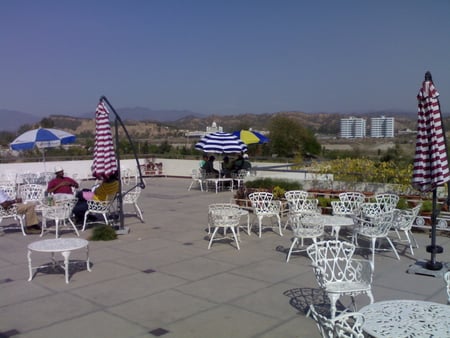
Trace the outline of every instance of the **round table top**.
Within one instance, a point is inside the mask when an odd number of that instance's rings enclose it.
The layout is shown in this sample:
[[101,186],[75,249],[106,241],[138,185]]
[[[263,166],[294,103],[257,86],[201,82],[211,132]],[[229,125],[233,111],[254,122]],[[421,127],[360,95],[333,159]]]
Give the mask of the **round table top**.
[[324,225],[329,226],[350,226],[354,225],[354,220],[350,217],[343,216],[339,215],[321,215],[324,221]]
[[363,327],[364,331],[374,337],[394,337],[398,338],[409,337],[450,337],[450,306],[442,304],[431,302],[412,300],[388,300],[367,305],[358,311],[365,316],[365,321]]
[[28,245],[28,249],[30,250],[42,252],[58,252],[69,251],[79,249],[88,246],[89,242],[87,240],[79,238],[59,238],[55,239],[47,239],[33,242]]

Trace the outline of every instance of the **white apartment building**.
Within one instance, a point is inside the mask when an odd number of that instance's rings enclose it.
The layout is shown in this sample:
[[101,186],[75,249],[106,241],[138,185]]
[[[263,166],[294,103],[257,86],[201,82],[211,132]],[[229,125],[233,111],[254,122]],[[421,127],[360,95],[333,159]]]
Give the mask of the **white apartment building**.
[[340,126],[341,134],[340,136],[343,138],[364,138],[366,135],[366,120],[362,118],[350,117],[348,118],[343,118],[342,117]]
[[375,118],[371,118],[371,137],[378,138],[387,138],[394,137],[394,122],[395,122],[393,117],[388,117],[383,116]]

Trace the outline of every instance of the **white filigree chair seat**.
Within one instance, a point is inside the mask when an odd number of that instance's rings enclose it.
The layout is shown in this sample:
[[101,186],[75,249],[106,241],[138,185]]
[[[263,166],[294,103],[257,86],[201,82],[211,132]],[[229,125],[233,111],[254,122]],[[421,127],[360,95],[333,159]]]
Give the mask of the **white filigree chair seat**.
[[[261,237],[263,228],[262,221],[264,217],[272,218],[275,217],[278,224],[278,228],[280,236],[283,236],[281,226],[281,220],[280,216],[281,208],[281,201],[273,201],[273,194],[266,192],[256,192],[249,194],[248,198],[251,202],[254,214],[255,214],[258,220],[259,232],[259,237]],[[269,227],[273,229],[274,225]]]
[[189,192],[190,191],[194,184],[198,184],[202,192],[203,190],[204,192],[204,185],[206,190],[207,187],[206,182],[206,173],[204,169],[193,169],[191,173],[192,180],[190,185],[188,188]]
[[390,211],[394,210],[397,206],[399,200],[399,196],[395,194],[392,194],[387,193],[383,194],[379,194],[375,195],[375,200],[376,202],[381,204],[382,211]]
[[316,242],[317,238],[322,236],[324,232],[324,222],[323,218],[318,215],[307,215],[301,216],[293,217],[291,221],[293,225],[293,231],[294,237],[285,262],[289,262],[292,252],[298,252],[305,251],[304,242],[305,239],[310,239],[314,242]]
[[[396,209],[394,210],[393,223],[392,229],[395,231],[400,241],[408,243],[410,248],[411,254],[414,255],[413,247],[412,242],[413,240],[415,248],[419,247],[417,242],[411,230],[413,225],[420,210],[423,203],[418,203],[414,208],[402,210]],[[403,240],[400,235],[399,231],[403,231],[405,235],[406,239]]]
[[450,305],[450,271],[446,272],[444,276],[444,280],[446,283],[446,288],[448,299],[447,303]]
[[108,217],[111,212],[112,206],[113,208],[113,203],[115,200],[115,195],[114,198],[109,199],[105,201],[97,201],[93,200],[87,201],[88,208],[86,212],[85,211],[83,226],[82,231],[85,231],[86,225],[88,222],[88,216],[91,215],[101,215],[105,221],[106,225],[110,224]]
[[53,220],[55,223],[55,235],[57,239],[59,235],[59,225],[61,221],[65,226],[67,221],[68,221],[77,235],[79,237],[79,233],[76,227],[71,218],[73,208],[77,201],[77,199],[65,199],[61,200],[55,201],[55,205],[51,206],[43,206],[42,211],[43,220],[42,225],[41,237],[44,233],[48,229],[47,220]]
[[377,239],[386,239],[390,245],[396,256],[399,261],[400,258],[394,245],[391,240],[388,236],[391,228],[393,224],[393,211],[388,212],[382,212],[372,217],[364,217],[364,213],[359,217],[355,217],[355,227],[353,235],[353,241],[356,245],[358,242],[358,236],[362,236],[367,238],[371,240],[372,261],[372,265],[374,265],[375,246]]
[[[250,213],[246,210],[242,209],[239,205],[231,203],[213,203],[215,204],[210,204],[208,207],[208,234],[211,234],[212,220],[212,212],[217,209],[233,209],[235,212],[240,214],[240,217],[247,216],[247,220],[246,229],[248,235],[252,234],[251,233],[250,217]],[[244,227],[244,226],[239,224],[239,228]]]
[[136,215],[141,221],[143,224],[144,222],[143,215],[141,210],[138,204],[138,200],[141,193],[141,188],[138,186],[133,189],[134,190],[128,191],[124,196],[123,194],[123,199],[122,201],[125,208],[125,205],[131,205],[134,207]]
[[24,184],[19,187],[19,196],[23,199],[23,203],[34,202],[38,204],[42,204],[44,200],[46,187],[44,185],[38,184]]
[[[220,240],[226,238],[226,231],[227,229],[231,230],[237,249],[240,250],[239,243],[239,226],[241,215],[238,209],[229,206],[225,206],[222,208],[216,205],[215,207],[209,209],[209,213],[210,225],[213,229],[208,246],[208,249],[210,249],[213,241]],[[223,229],[224,236],[220,238],[216,238],[219,229]]]
[[[285,197],[288,203],[288,212],[287,219],[284,228],[285,230],[290,223],[291,223],[291,219],[297,216],[301,216],[303,211],[305,211],[304,214],[308,214],[305,209],[314,208],[313,205],[306,206],[305,201],[308,197],[307,191],[299,190],[293,190],[285,192]],[[313,203],[312,201],[308,203]],[[317,204],[315,207],[317,208]],[[310,200],[313,201],[315,200]]]
[[371,287],[373,271],[371,261],[352,258],[356,247],[350,243],[338,241],[323,241],[314,243],[307,248],[307,253],[312,261],[312,264],[318,284],[327,294],[330,299],[331,311],[332,318],[334,318],[336,313],[336,301],[343,295],[349,295],[352,299],[353,307],[356,309],[354,297],[359,294],[366,294],[369,298],[371,303],[373,303],[373,296],[371,291]]
[[345,312],[336,317],[331,319],[318,312],[313,305],[310,305],[307,315],[312,317],[315,321],[321,336],[325,338],[364,338],[363,326],[364,324],[364,317],[361,313],[355,312]]
[[19,223],[23,236],[26,236],[25,227],[25,215],[18,214],[17,211],[17,206],[13,205],[6,209],[2,206],[0,204],[0,223],[2,223],[3,219],[12,218],[17,222]]

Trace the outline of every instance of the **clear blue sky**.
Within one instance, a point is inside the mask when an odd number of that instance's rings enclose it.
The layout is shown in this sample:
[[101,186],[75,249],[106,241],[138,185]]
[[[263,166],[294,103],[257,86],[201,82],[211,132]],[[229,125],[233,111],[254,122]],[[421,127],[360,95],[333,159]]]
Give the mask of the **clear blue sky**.
[[0,0],[0,108],[23,111],[42,116],[53,114],[79,115],[95,110],[100,95],[106,95],[115,108],[140,106],[155,109],[184,109],[206,114],[269,113],[288,110],[310,112],[358,112],[395,110],[416,112],[416,95],[427,70],[431,70],[436,87],[441,95],[442,110],[450,113],[450,0],[419,1],[359,0],[326,1],[272,0]]

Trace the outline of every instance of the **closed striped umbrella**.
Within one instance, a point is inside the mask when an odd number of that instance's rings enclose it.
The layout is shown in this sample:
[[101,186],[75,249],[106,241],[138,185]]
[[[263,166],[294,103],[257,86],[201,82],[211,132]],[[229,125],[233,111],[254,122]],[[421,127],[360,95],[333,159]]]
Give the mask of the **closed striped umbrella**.
[[433,83],[431,73],[427,72],[424,80],[417,96],[418,104],[418,114],[417,131],[412,183],[413,187],[423,192],[427,192],[432,191],[431,241],[431,244],[427,246],[426,250],[431,254],[431,258],[425,265],[426,269],[435,271],[441,270],[443,266],[441,262],[436,262],[436,254],[444,252],[441,246],[436,245],[436,220],[438,212],[437,205],[437,187],[446,184],[450,179],[450,175],[448,163],[446,141],[442,120],[439,98],[439,94]]
[[216,132],[205,135],[195,146],[196,149],[208,153],[239,153],[247,151],[247,147],[245,143],[241,141],[238,137],[230,133]]
[[95,178],[107,178],[116,173],[118,169],[117,166],[117,161],[109,118],[109,112],[104,102],[101,100],[97,106],[95,119],[96,123],[95,143],[94,150],[94,161],[92,171]]
[[414,188],[423,192],[428,192],[444,184],[450,180],[450,175],[447,154],[445,136],[442,124],[442,119],[439,101],[439,94],[432,81],[430,76],[425,79],[422,85],[417,96],[418,102],[418,114],[417,131],[412,184]]

